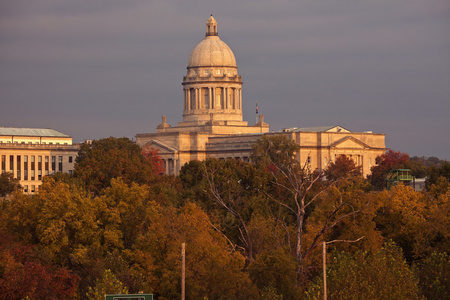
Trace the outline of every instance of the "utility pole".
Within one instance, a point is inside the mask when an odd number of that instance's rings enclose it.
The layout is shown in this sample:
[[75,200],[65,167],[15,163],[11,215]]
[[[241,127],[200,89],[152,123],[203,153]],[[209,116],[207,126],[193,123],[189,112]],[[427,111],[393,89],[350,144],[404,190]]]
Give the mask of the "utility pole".
[[327,290],[326,273],[326,243],[324,240],[323,245],[323,275],[324,293],[324,300],[327,300]]
[[185,300],[185,243],[182,243],[181,258],[181,300]]

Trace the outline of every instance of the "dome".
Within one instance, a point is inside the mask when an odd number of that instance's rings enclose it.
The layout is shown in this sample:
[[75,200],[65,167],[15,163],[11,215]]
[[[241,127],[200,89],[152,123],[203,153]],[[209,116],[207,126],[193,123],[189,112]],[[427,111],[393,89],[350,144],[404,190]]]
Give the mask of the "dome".
[[232,51],[226,43],[221,40],[218,36],[217,31],[217,24],[214,18],[212,16],[208,19],[207,26],[207,31],[206,36],[194,49],[191,53],[189,60],[188,67],[209,67],[213,66],[224,67],[237,67],[235,57]]

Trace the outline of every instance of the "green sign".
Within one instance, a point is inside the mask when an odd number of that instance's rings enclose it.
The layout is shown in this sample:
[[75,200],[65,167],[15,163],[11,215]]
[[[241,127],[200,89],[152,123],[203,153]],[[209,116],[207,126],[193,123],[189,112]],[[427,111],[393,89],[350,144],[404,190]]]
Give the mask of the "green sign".
[[105,296],[105,300],[153,300],[153,295],[151,294],[133,294],[127,295],[121,294],[118,294],[114,295],[107,295]]

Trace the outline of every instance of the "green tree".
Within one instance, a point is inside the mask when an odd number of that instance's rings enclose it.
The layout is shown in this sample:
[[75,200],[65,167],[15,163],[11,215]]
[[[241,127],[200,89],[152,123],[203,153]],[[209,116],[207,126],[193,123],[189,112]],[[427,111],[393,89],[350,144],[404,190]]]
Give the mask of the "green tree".
[[84,181],[87,188],[95,194],[98,195],[102,189],[110,186],[111,179],[121,177],[125,183],[129,184],[133,182],[140,184],[145,184],[151,182],[155,178],[153,165],[151,160],[145,158],[142,154],[142,148],[127,138],[117,138],[112,137],[93,141],[92,144],[82,144],[81,148],[76,159],[74,169],[74,175]]
[[107,269],[104,273],[102,278],[96,281],[95,287],[89,287],[89,291],[86,295],[88,300],[104,300],[106,294],[128,294],[128,290],[117,278],[111,271]]
[[419,280],[419,286],[422,293],[427,299],[433,299],[437,300],[444,299],[450,299],[450,256],[445,252],[442,253],[434,252],[430,256],[425,259],[414,266],[414,270],[416,275]]
[[[403,299],[407,300],[416,299],[422,299],[419,292],[418,283],[403,257],[400,249],[393,242],[388,242],[382,249],[375,253],[368,253],[363,251],[359,251],[352,255],[346,252],[335,252],[332,254],[326,270],[327,278],[327,296],[331,299],[390,299]],[[313,283],[309,286],[308,290],[305,294],[305,299],[323,299],[323,276],[319,275]]]
[[287,300],[292,299],[299,299],[300,295],[300,291],[297,286],[296,276],[297,270],[297,266],[295,258],[284,247],[275,247],[266,250],[256,256],[256,260],[250,263],[248,270],[250,276],[261,292],[262,291],[268,292],[267,288],[271,288],[273,294],[277,295],[283,299]]
[[19,180],[14,178],[13,174],[9,172],[5,172],[0,175],[0,197],[4,197],[8,195],[14,191],[20,189],[21,187],[19,183]]

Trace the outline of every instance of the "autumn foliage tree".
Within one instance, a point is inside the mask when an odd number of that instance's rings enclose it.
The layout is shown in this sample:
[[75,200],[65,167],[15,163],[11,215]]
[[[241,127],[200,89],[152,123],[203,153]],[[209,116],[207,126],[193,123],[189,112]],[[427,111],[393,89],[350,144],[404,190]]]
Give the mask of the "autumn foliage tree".
[[386,153],[381,155],[377,157],[375,163],[377,164],[371,168],[371,173],[368,177],[372,184],[375,188],[380,190],[384,187],[384,183],[386,176],[391,170],[398,169],[410,169],[409,155],[398,151],[394,151],[389,149]]
[[144,146],[142,150],[142,154],[146,159],[151,161],[153,165],[153,173],[156,175],[160,175],[165,173],[165,166],[164,162],[159,155],[159,150],[147,145],[148,146]]
[[[323,182],[323,171],[312,171],[307,163],[301,166],[294,156],[297,147],[294,141],[282,135],[271,137],[265,137],[257,141],[253,149],[252,159],[263,161],[271,175],[270,183],[273,187],[272,191],[266,194],[268,198],[278,205],[293,217],[292,225],[294,229],[295,243],[294,251],[297,263],[297,286],[302,281],[306,270],[309,268],[307,259],[319,245],[324,235],[347,219],[355,216],[368,206],[369,202],[364,201],[355,207],[338,193],[333,197],[324,197],[327,191],[335,187],[338,180]],[[327,205],[329,208],[322,217],[322,221],[310,235],[309,239],[305,239],[305,228],[311,211]]]
[[23,299],[28,296],[31,299],[48,299],[52,300],[65,299],[72,299],[76,294],[78,283],[80,278],[75,274],[67,269],[54,264],[39,251],[38,247],[15,241],[13,237],[0,229],[0,298],[5,299]]
[[349,157],[345,155],[338,155],[335,161],[330,162],[325,171],[324,170],[324,174],[327,179],[331,181],[335,180],[361,176],[362,175],[361,166],[357,166],[354,160]]

